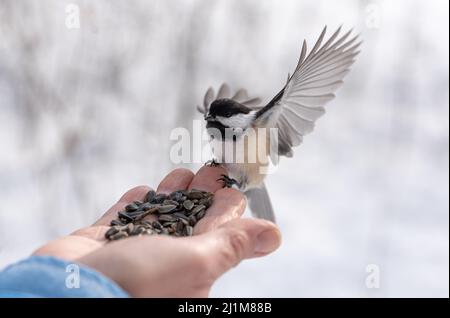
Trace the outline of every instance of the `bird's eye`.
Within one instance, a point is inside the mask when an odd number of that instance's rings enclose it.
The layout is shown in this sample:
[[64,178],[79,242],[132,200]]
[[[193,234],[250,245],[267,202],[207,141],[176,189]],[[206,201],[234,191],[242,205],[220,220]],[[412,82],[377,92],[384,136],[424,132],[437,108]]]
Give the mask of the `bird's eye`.
[[228,118],[232,116],[233,115],[229,112],[228,112],[224,115]]

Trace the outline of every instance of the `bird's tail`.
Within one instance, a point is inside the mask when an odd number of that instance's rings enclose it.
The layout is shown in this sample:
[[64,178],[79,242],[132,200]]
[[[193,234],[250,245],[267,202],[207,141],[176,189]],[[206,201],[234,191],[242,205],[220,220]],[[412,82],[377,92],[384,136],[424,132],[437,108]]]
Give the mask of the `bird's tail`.
[[250,189],[245,192],[249,202],[249,206],[252,213],[255,217],[265,219],[270,221],[275,222],[275,217],[269,195],[264,183],[258,188],[254,188]]

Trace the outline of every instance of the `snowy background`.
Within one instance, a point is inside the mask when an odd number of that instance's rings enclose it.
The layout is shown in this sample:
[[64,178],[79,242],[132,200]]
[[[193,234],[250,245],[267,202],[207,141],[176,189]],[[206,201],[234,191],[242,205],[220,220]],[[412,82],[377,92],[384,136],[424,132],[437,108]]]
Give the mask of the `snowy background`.
[[[0,267],[26,256],[39,245],[91,223],[129,188],[141,184],[154,185],[175,166],[168,159],[170,146],[169,133],[173,127],[192,127],[192,119],[201,117],[195,110],[207,87],[226,81],[234,88],[244,86],[267,101],[281,88],[287,75],[295,66],[303,38],[313,43],[326,23],[331,31],[341,24],[363,34],[363,51],[343,87],[312,135],[307,137],[293,159],[283,160],[277,174],[268,176],[268,184],[283,235],[283,246],[270,257],[245,262],[225,275],[213,288],[211,296],[268,297],[348,297],[449,296],[449,31],[448,0],[345,1],[205,0],[106,1],[0,0]],[[66,28],[66,8],[71,2],[80,8],[80,29]],[[380,269],[380,289],[366,288],[366,267],[373,263]]]

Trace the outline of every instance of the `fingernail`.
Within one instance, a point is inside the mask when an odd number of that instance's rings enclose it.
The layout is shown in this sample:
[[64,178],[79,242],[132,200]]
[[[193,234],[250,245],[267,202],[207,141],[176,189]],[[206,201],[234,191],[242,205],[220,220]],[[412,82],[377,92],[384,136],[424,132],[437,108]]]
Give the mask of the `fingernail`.
[[255,254],[265,254],[269,253],[273,251],[279,246],[280,242],[280,238],[279,234],[276,230],[270,229],[271,230],[266,230],[257,235],[256,239],[256,243],[254,251]]

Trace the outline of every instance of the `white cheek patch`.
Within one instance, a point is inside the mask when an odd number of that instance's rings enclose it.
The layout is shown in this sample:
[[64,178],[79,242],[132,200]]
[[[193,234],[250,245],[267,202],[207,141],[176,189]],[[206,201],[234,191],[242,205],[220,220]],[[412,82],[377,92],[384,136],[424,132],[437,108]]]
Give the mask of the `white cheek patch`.
[[247,114],[240,114],[232,116],[228,118],[227,117],[217,116],[217,120],[223,124],[223,125],[234,128],[246,128],[250,127],[255,115],[254,111],[251,112]]

